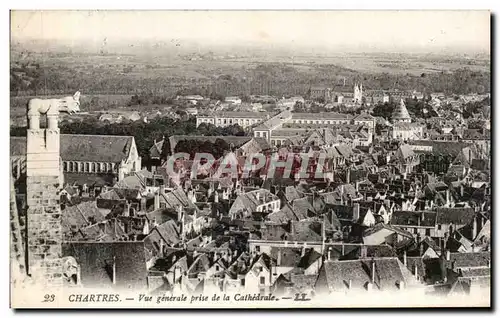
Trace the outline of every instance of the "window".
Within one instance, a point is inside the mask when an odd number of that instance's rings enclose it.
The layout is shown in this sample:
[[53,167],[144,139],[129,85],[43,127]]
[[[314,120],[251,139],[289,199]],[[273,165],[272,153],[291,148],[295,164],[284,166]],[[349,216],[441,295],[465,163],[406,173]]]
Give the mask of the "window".
[[245,285],[245,279],[241,279],[240,282],[242,287],[243,286]]
[[414,228],[414,234],[417,234],[418,233],[418,229],[416,228]]
[[431,235],[430,230],[431,229],[426,229],[425,231],[425,235],[428,236],[430,236]]
[[260,290],[259,288],[259,293],[262,294],[266,293],[265,292],[265,289],[261,288]]
[[216,271],[219,271],[220,269],[219,265],[216,265],[215,268]]
[[261,285],[265,284],[265,277],[260,277],[260,283]]
[[442,229],[442,225],[440,224],[438,224],[437,229],[440,230]]
[[255,249],[256,252],[260,252],[260,246],[256,246]]

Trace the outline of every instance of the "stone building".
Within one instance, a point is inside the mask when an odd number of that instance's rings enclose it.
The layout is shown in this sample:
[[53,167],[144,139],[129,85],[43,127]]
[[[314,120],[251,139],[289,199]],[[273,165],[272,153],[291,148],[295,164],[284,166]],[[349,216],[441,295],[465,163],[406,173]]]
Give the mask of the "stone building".
[[[117,182],[122,180],[126,175],[141,170],[141,158],[138,153],[134,137],[130,136],[88,135],[60,135],[58,142],[60,149],[60,156],[62,163],[60,167],[64,173],[65,181],[81,185],[86,184],[112,185]],[[26,158],[27,150],[25,137],[11,137],[11,161],[14,178],[18,179],[26,173]]]

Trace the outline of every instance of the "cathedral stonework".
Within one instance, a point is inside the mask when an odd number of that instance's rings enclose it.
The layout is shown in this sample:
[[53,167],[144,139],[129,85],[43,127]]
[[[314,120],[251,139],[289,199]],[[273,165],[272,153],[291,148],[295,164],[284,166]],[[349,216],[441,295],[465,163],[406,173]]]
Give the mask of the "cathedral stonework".
[[[70,113],[79,106],[79,92],[74,96],[56,100],[48,100],[34,99],[29,102],[28,111],[27,152],[26,165],[27,185],[27,257],[28,273],[36,283],[54,286],[60,286],[63,282],[62,245],[63,235],[62,237],[61,209],[59,201],[59,195],[63,182],[60,160],[60,131],[58,127],[59,111],[65,111]],[[47,128],[40,128],[40,116],[47,116]]]

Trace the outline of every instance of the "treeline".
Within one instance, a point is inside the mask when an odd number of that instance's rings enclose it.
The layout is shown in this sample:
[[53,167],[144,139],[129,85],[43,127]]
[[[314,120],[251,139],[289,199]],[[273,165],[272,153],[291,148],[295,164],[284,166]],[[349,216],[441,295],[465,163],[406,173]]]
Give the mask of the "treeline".
[[[406,99],[405,105],[409,113],[412,118],[424,118],[424,119],[433,117],[438,116],[437,114],[424,100]],[[380,103],[375,106],[372,111],[372,115],[376,117],[382,117],[385,119],[390,121],[392,118],[392,114],[395,108],[399,103],[397,102],[391,102],[387,103]]]
[[[12,95],[68,94],[79,89],[87,93],[120,94],[137,95],[136,104],[162,103],[161,98],[170,98],[178,93],[191,94],[199,94],[205,96],[256,95],[273,95],[278,96],[307,95],[311,86],[326,86],[331,87],[344,84],[342,80],[346,79],[346,90],[350,90],[355,82],[362,82],[365,89],[386,90],[394,89],[405,90],[415,90],[427,93],[434,92],[443,92],[449,94],[488,93],[491,89],[490,72],[474,71],[468,68],[462,68],[449,72],[439,72],[423,73],[419,75],[405,74],[359,72],[334,65],[308,65],[309,69],[305,72],[293,65],[282,63],[262,63],[253,68],[242,67],[226,70],[218,76],[200,77],[165,76],[151,71],[139,70],[132,75],[124,73],[113,67],[103,68],[93,68],[68,65],[43,65],[26,62],[13,62],[10,69],[10,90]],[[161,96],[160,100],[152,101],[148,100],[147,95]],[[201,64],[199,72],[204,73]]]
[[222,139],[218,138],[213,143],[209,141],[191,140],[182,140],[177,143],[174,150],[176,153],[180,152],[189,153],[191,158],[195,158],[194,157],[196,153],[209,153],[213,155],[217,159],[224,155],[227,151],[231,150],[229,144]]

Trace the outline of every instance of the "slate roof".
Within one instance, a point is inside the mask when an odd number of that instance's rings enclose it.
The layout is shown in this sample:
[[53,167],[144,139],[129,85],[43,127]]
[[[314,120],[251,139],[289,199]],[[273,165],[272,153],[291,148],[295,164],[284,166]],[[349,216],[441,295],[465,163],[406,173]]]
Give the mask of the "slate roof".
[[[351,282],[351,288],[357,290],[366,289],[367,283],[371,282],[372,261],[375,263],[375,280],[374,289],[378,289],[384,291],[393,291],[398,289],[397,282],[405,282],[406,286],[415,285],[415,281],[410,273],[396,257],[384,258],[345,261],[326,261],[320,271],[325,273],[325,282],[329,289],[335,291],[343,291],[347,290],[349,281]],[[321,283],[319,278],[316,286]]]
[[180,242],[180,235],[179,230],[174,220],[170,220],[168,221],[163,223],[159,225],[155,228],[159,232],[161,236],[165,241],[168,245],[172,246]]
[[307,249],[304,255],[300,260],[296,266],[306,269],[322,257],[322,255],[312,248],[311,249]]
[[88,201],[72,206],[68,207],[62,211],[62,224],[63,230],[66,234],[70,234],[74,231],[92,224],[92,220],[95,223],[101,222],[105,220],[105,218],[98,208],[95,201]]
[[451,268],[454,262],[455,268],[481,267],[488,267],[491,261],[491,252],[476,252],[474,253],[450,253],[450,260],[446,261],[447,267]]
[[413,226],[432,227],[436,225],[437,216],[437,212],[423,211],[394,211],[391,220],[391,224],[403,227]]
[[112,186],[115,182],[115,176],[111,174],[105,174],[83,173],[78,173],[64,172],[64,182],[67,184],[77,185],[81,185],[85,184],[89,186]]
[[474,217],[475,213],[473,208],[437,208],[437,224],[450,224],[452,223],[456,225],[464,225],[469,223]]
[[62,248],[62,256],[73,256],[81,267],[81,282],[84,286],[91,287],[112,287],[112,275],[113,261],[114,259],[116,271],[115,273],[116,281],[116,286],[125,289],[140,289],[147,288],[147,275],[146,260],[144,242],[138,241],[131,241],[127,242],[97,242],[93,243],[83,242],[71,242],[63,243]]
[[[407,143],[410,145],[423,146],[432,146],[432,153],[436,155],[449,155],[455,157],[460,153],[462,149],[471,145],[467,143],[463,142],[449,142],[441,141],[419,140],[411,140]],[[426,153],[428,151],[414,150],[417,154],[422,152]]]
[[275,263],[279,258],[281,262],[278,266],[287,267],[296,267],[299,263],[302,257],[302,248],[275,247],[271,247],[270,256]]

